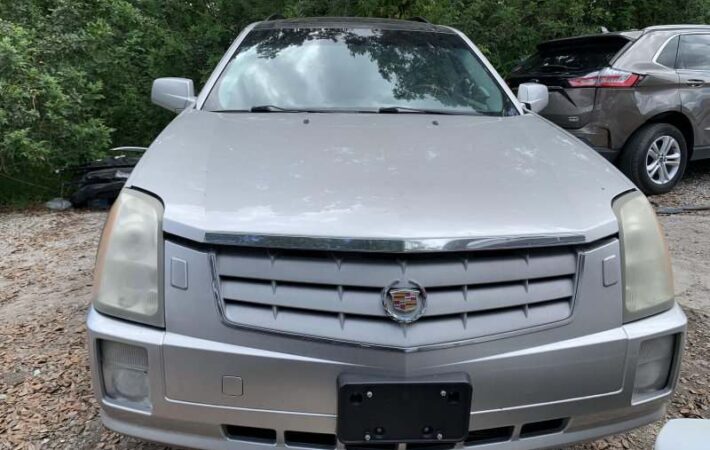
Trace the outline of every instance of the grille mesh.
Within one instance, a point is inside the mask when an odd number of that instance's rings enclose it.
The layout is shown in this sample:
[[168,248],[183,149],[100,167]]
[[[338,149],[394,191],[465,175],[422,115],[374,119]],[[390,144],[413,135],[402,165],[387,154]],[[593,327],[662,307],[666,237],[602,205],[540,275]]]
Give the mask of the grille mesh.
[[[313,337],[392,347],[415,347],[477,338],[539,326],[563,320],[571,316],[577,268],[577,251],[571,247],[557,247],[525,250],[481,251],[460,253],[384,254],[255,249],[230,247],[216,250],[215,261],[225,319],[233,324]],[[414,282],[425,287],[428,295],[426,312],[418,321],[407,325],[398,324],[385,315],[381,297],[383,288],[397,281],[405,285]]]

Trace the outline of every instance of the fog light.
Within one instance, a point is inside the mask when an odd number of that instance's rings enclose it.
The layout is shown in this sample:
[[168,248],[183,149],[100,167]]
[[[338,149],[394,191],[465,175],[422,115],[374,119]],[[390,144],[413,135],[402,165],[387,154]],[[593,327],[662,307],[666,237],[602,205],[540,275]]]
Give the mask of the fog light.
[[636,374],[634,385],[634,396],[642,396],[655,393],[664,389],[668,386],[673,359],[675,346],[675,336],[671,335],[653,339],[642,342],[637,363]]
[[107,397],[118,402],[145,409],[151,407],[149,398],[150,394],[148,374],[148,358],[146,348],[110,341],[101,340],[100,345],[101,364],[104,389]]

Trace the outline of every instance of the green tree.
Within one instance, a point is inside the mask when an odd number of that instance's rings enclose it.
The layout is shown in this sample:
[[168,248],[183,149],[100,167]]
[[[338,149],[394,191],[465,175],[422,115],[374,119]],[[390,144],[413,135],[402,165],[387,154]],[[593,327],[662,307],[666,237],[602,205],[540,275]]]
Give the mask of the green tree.
[[666,23],[710,23],[710,0],[196,0],[0,0],[0,204],[22,197],[44,197],[59,194],[66,168],[89,161],[115,145],[148,145],[172,116],[149,103],[152,79],[163,76],[183,76],[195,79],[198,88],[205,82],[212,69],[239,32],[250,23],[279,12],[287,16],[370,16],[400,18],[423,16],[436,23],[454,25],[469,36],[503,74],[508,71],[542,40],[598,31],[602,25],[613,31]]
[[49,189],[54,189],[53,174],[55,170],[84,161],[99,154],[110,142],[110,129],[99,117],[98,106],[103,99],[101,80],[91,79],[81,70],[72,66],[51,67],[37,43],[37,32],[0,19],[0,175],[14,178],[30,171],[35,179],[28,181],[35,185],[49,183]]

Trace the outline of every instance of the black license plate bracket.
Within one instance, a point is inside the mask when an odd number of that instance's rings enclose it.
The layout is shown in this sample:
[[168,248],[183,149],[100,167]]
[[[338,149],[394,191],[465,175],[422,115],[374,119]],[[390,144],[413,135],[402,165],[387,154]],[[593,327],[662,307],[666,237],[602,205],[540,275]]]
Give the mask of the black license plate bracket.
[[472,388],[468,374],[456,373],[432,377],[406,379],[352,375],[342,375],[338,381],[338,407],[337,430],[338,439],[345,444],[458,442],[464,440],[468,434],[472,393]]

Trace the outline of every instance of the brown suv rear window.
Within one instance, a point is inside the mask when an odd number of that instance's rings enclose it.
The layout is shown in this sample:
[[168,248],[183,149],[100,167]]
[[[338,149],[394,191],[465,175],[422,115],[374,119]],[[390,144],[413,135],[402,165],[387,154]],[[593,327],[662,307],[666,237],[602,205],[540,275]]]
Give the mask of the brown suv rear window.
[[630,40],[621,36],[600,36],[547,42],[539,45],[537,52],[528,58],[520,65],[513,70],[513,74],[549,74],[584,73],[600,69],[607,66],[614,57]]

